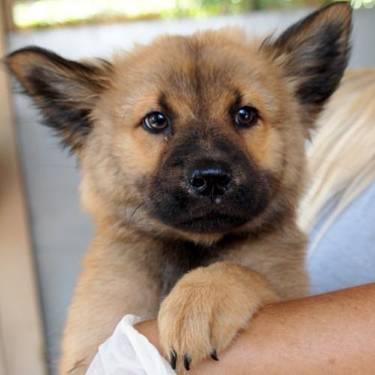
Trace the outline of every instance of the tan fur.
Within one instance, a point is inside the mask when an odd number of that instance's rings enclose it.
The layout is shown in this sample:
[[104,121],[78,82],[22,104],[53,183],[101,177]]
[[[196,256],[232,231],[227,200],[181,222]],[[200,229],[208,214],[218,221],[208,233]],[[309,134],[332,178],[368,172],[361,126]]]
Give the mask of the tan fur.
[[[96,227],[95,238],[87,254],[69,314],[64,336],[60,374],[84,374],[98,347],[111,333],[124,314],[135,314],[145,318],[158,318],[161,344],[168,359],[175,350],[178,357],[178,368],[181,372],[185,354],[193,366],[215,350],[220,354],[262,305],[282,299],[297,298],[308,293],[308,280],[304,268],[304,251],[306,238],[296,225],[296,209],[304,187],[305,167],[305,137],[323,103],[331,93],[322,93],[323,99],[308,91],[295,92],[310,77],[300,76],[284,63],[297,64],[303,53],[293,55],[299,44],[311,43],[313,30],[328,24],[344,29],[349,27],[350,9],[346,4],[337,4],[339,20],[331,8],[326,8],[285,41],[273,44],[269,41],[247,41],[242,33],[233,29],[198,33],[188,36],[164,36],[147,46],[138,46],[132,52],[115,55],[111,66],[99,70],[101,84],[90,89],[90,81],[75,74],[75,64],[65,63],[61,78],[61,66],[53,72],[67,90],[77,83],[91,92],[89,103],[81,98],[80,108],[90,109],[90,134],[81,136],[75,144],[82,171],[81,197],[83,206],[94,216]],[[148,204],[159,192],[151,183],[180,140],[190,139],[190,145],[199,145],[200,152],[213,158],[223,157],[214,140],[223,139],[245,157],[255,174],[266,175],[271,193],[262,212],[230,231],[186,231],[164,223],[149,212]],[[30,54],[22,51],[9,56],[8,64],[28,92],[44,104],[46,98],[32,90],[44,90],[44,86],[28,77],[27,71],[42,58],[39,51],[33,60]],[[174,134],[154,135],[142,128],[142,118],[151,111],[162,111],[160,100],[165,101],[173,118]],[[235,128],[230,111],[239,92],[242,105],[255,106],[260,117],[255,125],[247,129]],[[339,40],[342,57],[341,71],[345,64],[348,32]],[[311,71],[323,61],[311,61]],[[195,155],[183,154],[186,163]],[[340,76],[332,84],[332,93],[338,84]],[[242,178],[240,173],[233,176],[234,183]],[[79,71],[90,72],[86,67],[80,67]]]
[[[177,353],[188,354],[194,361],[193,365],[214,351],[220,353],[230,344],[237,333],[246,327],[253,314],[265,304],[278,301],[277,295],[272,291],[272,287],[256,272],[249,272],[248,268],[228,262],[218,262],[207,267],[195,269],[184,276],[175,286],[173,290],[162,303],[159,313],[158,323],[160,334],[161,344],[165,352],[169,353],[172,347]],[[183,371],[182,362],[179,362],[179,370]],[[228,283],[232,288],[227,288]]]
[[[304,129],[298,123],[295,106],[287,87],[281,84],[279,68],[274,66],[258,51],[259,44],[238,45],[223,32],[199,34],[188,39],[180,37],[162,38],[149,47],[138,48],[129,55],[118,55],[115,60],[115,83],[97,105],[94,115],[100,124],[89,148],[82,155],[82,197],[85,208],[94,215],[98,227],[95,244],[89,251],[70,312],[63,345],[63,358],[59,373],[83,374],[99,343],[104,341],[123,314],[132,313],[147,318],[156,317],[160,295],[157,275],[153,275],[151,267],[161,267],[161,244],[157,241],[149,240],[117,224],[115,209],[117,202],[128,201],[128,214],[139,227],[152,229],[159,235],[178,238],[182,236],[196,242],[213,243],[222,238],[220,234],[189,234],[167,227],[147,216],[139,205],[142,198],[134,184],[140,173],[147,175],[153,173],[169,141],[148,134],[138,126],[139,115],[157,107],[157,93],[152,94],[148,86],[153,79],[160,89],[169,93],[168,104],[177,110],[181,118],[181,124],[196,120],[194,94],[189,86],[191,68],[187,61],[183,62],[187,81],[178,82],[177,87],[163,80],[163,70],[169,71],[173,66],[180,65],[186,41],[210,46],[206,60],[210,63],[219,58],[222,66],[223,55],[216,56],[218,48],[228,50],[228,62],[224,64],[227,76],[223,81],[210,80],[215,66],[207,65],[207,86],[211,88],[206,97],[216,105],[207,108],[209,118],[213,124],[222,124],[225,114],[215,108],[227,108],[230,99],[222,95],[223,85],[242,83],[246,101],[254,104],[264,116],[261,124],[245,133],[240,137],[223,124],[222,132],[248,154],[252,156],[261,167],[271,171],[283,180],[283,185],[292,192],[288,199],[296,206],[302,185],[304,158]],[[229,262],[211,268],[193,271],[180,281],[162,304],[159,316],[160,338],[167,358],[171,347],[189,352],[194,365],[214,349],[220,353],[231,341],[238,331],[246,325],[253,313],[265,303],[276,300],[276,296],[267,285],[269,281],[282,298],[294,298],[306,294],[308,282],[304,270],[304,251],[305,239],[294,224],[293,215],[284,223],[282,231],[263,236],[258,240],[244,241],[225,255]],[[126,169],[129,186],[123,181],[119,183],[109,175],[108,147]],[[144,58],[149,48],[169,51],[168,67],[162,60]],[[209,286],[203,287],[205,303],[199,305],[201,294],[195,294],[193,286],[205,284],[209,280]],[[217,320],[213,342],[209,341],[211,332],[196,327],[211,325]],[[245,54],[250,62],[242,67],[232,68],[233,59],[243,60]],[[222,283],[231,283],[236,290],[224,289]],[[245,269],[237,268],[236,263],[254,270],[247,274]],[[183,328],[191,321],[195,322],[185,334]],[[177,313],[173,306],[180,307],[183,300],[185,308]],[[192,284],[189,292],[183,287],[185,281]],[[108,205],[107,194],[111,194],[112,202]],[[190,299],[199,301],[194,304],[187,304]],[[221,304],[230,297],[230,304]],[[286,159],[289,167],[283,170]],[[248,226],[257,226],[256,220]],[[102,241],[107,235],[111,241]],[[268,281],[258,275],[267,275]],[[242,79],[247,76],[248,86]],[[93,315],[94,310],[102,313]],[[138,240],[130,240],[134,235]],[[204,306],[206,312],[199,310]]]
[[[144,175],[153,173],[159,162],[159,156],[169,141],[162,138],[156,139],[138,126],[139,114],[145,113],[151,108],[157,110],[157,93],[152,95],[147,87],[153,79],[159,88],[168,92],[168,104],[177,109],[183,123],[196,120],[194,96],[189,84],[192,67],[185,61],[186,80],[175,87],[164,81],[162,72],[180,64],[186,41],[210,46],[206,59],[210,64],[219,58],[222,67],[223,57],[217,50],[229,50],[228,62],[224,65],[229,79],[225,79],[226,86],[240,82],[244,85],[245,100],[255,105],[264,116],[261,125],[250,130],[241,137],[225,127],[223,132],[249,154],[264,168],[273,172],[284,179],[283,184],[294,193],[288,198],[296,205],[303,176],[304,156],[303,152],[304,130],[298,123],[293,100],[285,100],[290,94],[287,87],[280,85],[280,71],[258,52],[259,44],[253,43],[241,47],[222,32],[199,34],[190,39],[169,37],[158,40],[154,45],[136,50],[129,55],[117,56],[113,65],[120,67],[111,90],[99,102],[94,113],[102,127],[97,130],[98,144],[96,148],[93,143],[83,156],[82,163],[83,177],[82,188],[84,205],[104,228],[113,228],[109,237],[120,241],[115,245],[107,246],[105,259],[96,260],[96,247],[89,252],[82,277],[71,309],[65,334],[63,352],[68,353],[63,359],[60,373],[64,374],[76,364],[73,358],[86,358],[82,367],[72,374],[81,373],[90,361],[97,345],[104,340],[123,314],[132,313],[146,317],[155,317],[159,295],[157,276],[138,274],[138,270],[143,268],[139,263],[159,264],[158,254],[161,250],[158,241],[146,243],[139,238],[139,243],[128,241],[132,234],[122,227],[116,228],[116,218],[111,217],[114,208],[101,195],[112,194],[114,207],[117,200],[129,202],[129,215],[136,211],[132,219],[140,226],[154,229],[158,234],[177,237],[182,236],[197,242],[213,243],[223,236],[216,234],[188,234],[166,227],[145,215],[141,208],[136,210],[142,199],[134,185],[117,184],[110,178],[106,164],[108,150],[101,149],[108,146],[126,169],[129,182],[133,184],[141,170]],[[187,280],[194,276],[199,285],[212,278],[210,292],[204,304],[209,310],[198,317],[194,311],[199,305],[189,305],[178,315],[168,306],[190,298],[200,298],[184,291],[177,285],[162,305],[159,317],[161,342],[169,357],[168,347],[171,343],[178,349],[178,339],[185,340],[179,325],[192,320],[191,313],[197,326],[212,323],[206,319],[216,319],[211,313],[222,302],[223,294],[215,293],[216,288],[223,293],[233,294],[232,303],[222,307],[224,316],[218,316],[217,334],[226,340],[209,343],[217,345],[218,352],[227,346],[239,329],[243,327],[257,309],[271,299],[272,292],[266,287],[267,283],[251,272],[243,281],[239,275],[232,280],[240,294],[232,290],[222,290],[220,283],[215,287],[215,279],[230,282],[232,263],[239,263],[267,276],[273,286],[283,298],[303,296],[307,290],[307,280],[304,273],[303,254],[305,239],[294,225],[292,216],[289,225],[285,224],[281,233],[265,236],[259,241],[247,241],[228,252],[229,263],[206,276],[204,270],[192,271]],[[216,67],[207,65],[207,78],[210,91],[207,96],[215,104],[208,115],[212,123],[221,123],[225,114],[215,109],[228,107],[229,98],[221,95],[223,81],[210,80]],[[207,344],[208,330],[195,331],[190,334],[190,341],[180,349],[190,350],[194,364],[214,349]],[[168,66],[161,60],[144,58],[149,48],[160,48],[161,54],[169,50]],[[232,69],[233,58],[242,60],[245,54],[250,59],[249,64]],[[121,261],[111,247],[119,246],[123,253]],[[114,273],[111,257],[113,264],[123,264],[121,273]],[[103,311],[93,321],[90,317],[94,305],[96,311]],[[242,298],[245,290],[250,288],[254,278],[253,292]],[[107,272],[111,280],[110,287],[102,279]],[[284,158],[288,158],[288,169],[282,170]],[[172,343],[170,335],[182,334]],[[104,234],[99,231],[96,236],[100,241]],[[175,324],[171,321],[173,317],[180,319]],[[243,77],[247,77],[249,84],[243,83]],[[221,321],[226,315],[227,325]],[[142,304],[134,303],[140,297]],[[129,270],[130,264],[136,271]],[[102,141],[109,137],[107,144]],[[97,165],[102,164],[102,171]]]

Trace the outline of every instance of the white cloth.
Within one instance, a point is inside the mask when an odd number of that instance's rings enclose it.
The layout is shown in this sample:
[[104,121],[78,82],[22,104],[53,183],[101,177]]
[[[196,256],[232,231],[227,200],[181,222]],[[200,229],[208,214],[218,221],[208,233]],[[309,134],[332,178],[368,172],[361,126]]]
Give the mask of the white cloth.
[[134,315],[126,315],[117,326],[112,336],[108,339],[100,346],[94,359],[85,375],[176,375],[167,361],[161,356],[156,348],[149,342],[147,338],[139,333],[133,326],[142,320]]

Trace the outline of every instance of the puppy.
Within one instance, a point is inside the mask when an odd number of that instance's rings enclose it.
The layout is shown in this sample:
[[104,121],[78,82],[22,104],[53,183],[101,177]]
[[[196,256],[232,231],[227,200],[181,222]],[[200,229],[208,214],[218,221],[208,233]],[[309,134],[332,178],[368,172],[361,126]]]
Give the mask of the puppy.
[[131,313],[146,318],[158,318],[161,347],[174,368],[184,371],[210,355],[216,359],[264,304],[302,296],[308,292],[308,281],[304,267],[305,236],[296,225],[296,209],[304,186],[305,164],[304,143],[325,103],[338,86],[348,61],[351,24],[351,9],[347,3],[336,3],[319,10],[289,28],[277,38],[270,37],[262,41],[248,41],[241,32],[230,29],[197,33],[190,36],[163,36],[147,46],[139,46],[129,53],[118,54],[110,61],[78,62],[67,60],[49,51],[35,47],[24,48],[9,55],[6,60],[7,65],[40,110],[47,126],[51,127],[78,158],[82,172],[81,194],[83,207],[92,214],[96,225],[96,234],[83,265],[83,269],[70,311],[64,337],[60,374],[84,374],[99,346],[110,334],[123,315]]

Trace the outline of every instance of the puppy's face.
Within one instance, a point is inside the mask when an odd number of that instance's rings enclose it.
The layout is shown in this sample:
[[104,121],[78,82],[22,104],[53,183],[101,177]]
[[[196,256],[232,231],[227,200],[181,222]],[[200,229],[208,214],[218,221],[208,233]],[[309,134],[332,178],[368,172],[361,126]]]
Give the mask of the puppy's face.
[[350,27],[350,9],[347,5],[339,4],[317,12],[288,30],[275,41],[249,42],[239,31],[225,30],[195,34],[189,37],[175,36],[160,38],[149,46],[137,47],[132,53],[116,55],[111,63],[86,64],[69,61],[43,50],[31,48],[16,52],[8,57],[8,65],[43,112],[48,124],[57,130],[67,144],[79,155],[83,172],[83,202],[99,220],[114,219],[118,225],[132,225],[147,231],[180,235],[196,240],[216,237],[232,231],[252,229],[281,216],[292,214],[300,191],[304,160],[303,147],[305,136],[325,102],[337,87],[347,62]]
[[[183,231],[204,233],[229,231],[248,222],[261,213],[270,202],[280,172],[282,153],[282,133],[280,121],[288,110],[281,99],[281,88],[277,86],[277,73],[265,74],[264,66],[268,62],[251,46],[241,46],[241,36],[235,35],[229,37],[222,33],[206,33],[192,37],[174,37],[162,38],[150,46],[141,48],[130,55],[114,60],[114,76],[117,84],[109,90],[98,114],[98,120],[104,111],[111,120],[101,120],[110,127],[104,131],[113,133],[110,145],[111,152],[116,151],[122,181],[131,181],[140,202],[145,202],[140,209],[152,218],[166,225]],[[104,135],[100,133],[98,140],[102,139]]]

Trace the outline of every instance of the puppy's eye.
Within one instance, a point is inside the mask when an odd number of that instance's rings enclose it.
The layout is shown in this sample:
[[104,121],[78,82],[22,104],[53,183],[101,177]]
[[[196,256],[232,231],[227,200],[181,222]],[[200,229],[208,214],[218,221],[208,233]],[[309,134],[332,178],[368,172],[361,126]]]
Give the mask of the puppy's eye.
[[234,116],[234,121],[237,127],[240,128],[248,128],[256,124],[259,118],[259,115],[257,109],[253,107],[248,106],[244,106],[235,111]]
[[143,121],[143,125],[144,129],[152,133],[160,133],[167,129],[169,126],[169,121],[168,119],[163,113],[155,111],[148,114],[144,117]]

